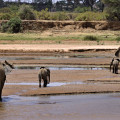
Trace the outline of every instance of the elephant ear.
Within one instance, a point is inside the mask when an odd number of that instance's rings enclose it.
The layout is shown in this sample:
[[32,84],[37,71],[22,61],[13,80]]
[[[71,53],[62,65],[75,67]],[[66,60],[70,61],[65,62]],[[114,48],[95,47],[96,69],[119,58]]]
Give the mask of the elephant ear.
[[115,56],[118,57],[119,57],[120,50],[120,46],[115,53]]
[[12,68],[13,70],[14,68],[14,66],[9,63],[5,60],[5,64],[6,64]]

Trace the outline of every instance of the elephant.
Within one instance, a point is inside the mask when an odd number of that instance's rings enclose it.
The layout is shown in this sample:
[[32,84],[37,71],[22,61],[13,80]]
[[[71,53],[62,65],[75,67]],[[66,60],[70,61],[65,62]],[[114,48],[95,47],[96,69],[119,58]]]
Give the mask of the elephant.
[[43,87],[47,87],[47,84],[51,83],[50,82],[50,70],[44,67],[41,67],[39,71],[38,77],[39,79],[39,87],[41,87],[41,80],[43,80],[44,84],[43,83]]
[[113,73],[118,74],[118,70],[119,62],[120,60],[118,59],[113,58],[110,65],[110,72],[111,70],[112,65],[113,67]]
[[14,69],[13,65],[12,65],[5,60],[5,62],[0,62],[0,101],[2,101],[2,96],[1,98],[2,94],[2,90],[4,86],[4,84],[6,80],[6,71],[9,72],[11,72],[11,69]]
[[120,46],[115,53],[115,56],[118,57],[120,56]]

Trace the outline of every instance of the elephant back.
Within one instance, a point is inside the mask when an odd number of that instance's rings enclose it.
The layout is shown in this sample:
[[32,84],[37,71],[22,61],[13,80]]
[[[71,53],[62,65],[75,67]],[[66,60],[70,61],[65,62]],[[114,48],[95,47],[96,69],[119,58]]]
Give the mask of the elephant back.
[[119,60],[115,59],[113,62],[113,65],[118,65],[119,64]]
[[43,68],[39,70],[39,73],[41,76],[43,78],[47,76],[47,69]]

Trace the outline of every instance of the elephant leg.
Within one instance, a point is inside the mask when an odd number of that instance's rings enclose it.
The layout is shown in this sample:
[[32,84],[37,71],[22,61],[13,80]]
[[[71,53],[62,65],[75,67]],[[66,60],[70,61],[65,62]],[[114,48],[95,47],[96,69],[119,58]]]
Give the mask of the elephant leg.
[[2,94],[2,88],[0,91],[0,103],[2,100],[2,96],[1,98]]
[[115,73],[115,66],[113,66],[113,73]]
[[114,67],[113,69],[113,74],[114,72]]
[[47,84],[51,83],[50,82],[50,76],[47,76]]
[[2,82],[1,80],[0,87],[0,101],[2,101],[2,89],[3,89],[6,78],[6,74],[4,78]]
[[47,87],[47,79],[44,79],[44,83],[43,87]]
[[118,67],[115,68],[115,73],[118,74]]
[[39,75],[39,87],[41,87],[41,75]]

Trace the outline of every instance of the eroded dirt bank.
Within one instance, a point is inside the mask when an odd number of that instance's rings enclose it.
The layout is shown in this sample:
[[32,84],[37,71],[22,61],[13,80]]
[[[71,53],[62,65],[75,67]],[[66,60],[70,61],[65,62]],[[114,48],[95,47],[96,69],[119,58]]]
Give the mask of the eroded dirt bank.
[[[43,30],[41,31],[48,29],[59,29],[57,30],[61,29],[72,30],[77,30],[87,28],[91,28],[97,30],[120,30],[120,22],[112,21],[49,21],[45,20],[47,21],[43,20],[23,20],[22,22],[22,26],[23,30],[39,30],[37,31]],[[8,22],[6,21],[0,21],[0,25],[3,22]]]

